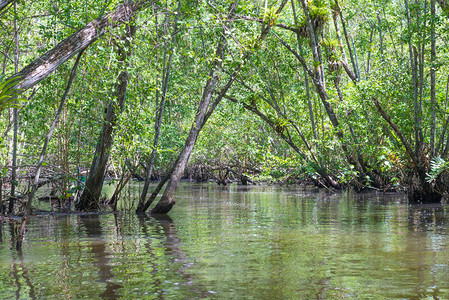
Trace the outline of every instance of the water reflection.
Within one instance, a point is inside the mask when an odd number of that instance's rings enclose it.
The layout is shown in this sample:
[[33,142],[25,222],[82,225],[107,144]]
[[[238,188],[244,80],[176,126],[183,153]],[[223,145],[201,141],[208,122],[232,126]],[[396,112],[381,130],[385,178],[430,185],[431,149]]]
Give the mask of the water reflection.
[[[36,299],[35,290],[34,284],[32,282],[29,277],[29,272],[22,251],[15,251],[16,236],[17,230],[17,224],[11,222],[8,224],[10,239],[10,245],[11,263],[9,269],[8,277],[10,278],[10,282],[15,289],[14,294],[16,299],[19,299],[25,294],[27,298],[32,299]],[[3,238],[3,226],[0,226],[1,235]]]
[[404,197],[393,195],[328,194],[315,190],[311,192],[302,189],[271,187],[231,187],[227,190],[210,185],[182,185],[171,218],[160,219],[124,214],[46,216],[33,217],[24,244],[23,254],[14,250],[15,229],[13,224],[1,226],[0,259],[0,299],[19,298],[47,298],[174,299],[213,298],[228,299],[415,299],[432,298],[449,299],[449,211],[447,205],[408,206]]
[[[104,292],[100,294],[100,298],[114,299],[118,299],[119,294],[118,292],[122,285],[114,283],[114,278],[115,278],[110,261],[110,253],[107,252],[107,243],[105,239],[100,221],[99,215],[82,215],[78,218],[85,230],[86,236],[87,238],[92,240],[88,247],[88,253],[92,254],[93,261],[92,265],[98,269],[99,280],[98,281],[107,285]],[[117,226],[117,216],[113,215],[115,220]]]
[[[163,243],[165,251],[164,251],[167,256],[173,257],[173,264],[176,266],[174,270],[182,279],[182,285],[189,288],[195,297],[205,298],[211,293],[207,291],[199,284],[194,282],[194,276],[189,272],[189,268],[193,266],[192,259],[188,257],[182,248],[183,244],[181,239],[177,235],[175,224],[170,216],[166,215],[148,217],[150,216],[138,216],[139,222],[142,232],[149,242],[147,244],[148,253],[154,258],[154,249],[151,248],[151,235],[149,235],[148,226],[157,226],[162,230],[165,240]],[[161,296],[167,295],[167,291],[160,288],[160,284],[157,280],[156,288],[153,294]],[[176,286],[181,284],[178,282],[172,282]],[[156,271],[158,267],[153,264],[153,267]]]

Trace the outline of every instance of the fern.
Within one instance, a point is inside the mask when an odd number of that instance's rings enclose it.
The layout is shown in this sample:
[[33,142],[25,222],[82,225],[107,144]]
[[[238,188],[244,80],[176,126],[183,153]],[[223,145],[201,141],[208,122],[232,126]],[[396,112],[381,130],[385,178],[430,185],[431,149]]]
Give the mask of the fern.
[[441,173],[449,169],[449,162],[447,162],[443,159],[440,157],[436,157],[432,159],[431,163],[431,167],[430,171],[425,175],[427,175],[426,179],[429,183],[434,182]]

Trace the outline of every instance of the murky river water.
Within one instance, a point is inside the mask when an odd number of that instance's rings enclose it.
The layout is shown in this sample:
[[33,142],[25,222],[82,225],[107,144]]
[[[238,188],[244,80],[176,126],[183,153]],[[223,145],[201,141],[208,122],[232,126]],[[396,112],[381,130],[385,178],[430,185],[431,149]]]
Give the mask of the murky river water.
[[[408,206],[404,196],[355,195],[350,193],[329,195],[322,192],[305,191],[299,188],[257,187],[244,187],[232,186],[228,191],[213,185],[183,184],[179,190],[177,203],[170,214],[171,219],[138,218],[132,213],[95,215],[35,216],[30,223],[22,255],[16,252],[10,242],[14,234],[13,226],[3,225],[1,229],[0,256],[0,299],[20,298],[91,299],[105,298],[176,299],[208,298],[219,299],[449,299],[449,206]],[[128,207],[131,202],[127,201],[122,206]]]

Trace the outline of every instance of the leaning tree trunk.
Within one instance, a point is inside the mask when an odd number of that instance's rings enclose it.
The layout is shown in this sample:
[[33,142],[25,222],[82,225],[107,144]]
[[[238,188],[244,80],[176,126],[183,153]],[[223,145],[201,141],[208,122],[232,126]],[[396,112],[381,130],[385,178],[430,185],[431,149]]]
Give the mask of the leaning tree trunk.
[[[218,70],[221,64],[227,44],[224,33],[217,47],[215,56],[220,59],[215,59],[211,67],[209,74],[209,79],[206,84],[194,121],[182,151],[179,155],[163,195],[152,211],[153,214],[164,214],[168,213],[176,202],[174,196],[184,170],[197,139],[200,131],[204,124],[205,117],[208,111],[213,92],[218,81]],[[227,21],[229,21],[236,7],[236,3],[232,3],[230,6]]]
[[[151,212],[153,214],[164,214],[168,213],[176,202],[174,196],[184,170],[197,139],[200,131],[213,112],[215,108],[224,96],[234,81],[242,65],[240,64],[237,70],[221,91],[213,103],[211,103],[211,99],[218,81],[218,74],[217,70],[221,67],[221,63],[223,59],[226,48],[226,40],[224,32],[215,54],[216,58],[213,63],[209,75],[209,79],[206,84],[198,110],[194,122],[184,146],[175,164],[169,181],[163,195],[157,204]],[[226,19],[227,24],[232,18],[238,3],[232,3],[229,8],[228,15]],[[263,40],[267,34],[270,27],[268,26],[263,29],[258,41],[259,42]],[[283,0],[279,8],[275,13],[280,13],[287,1]],[[249,51],[245,56],[243,62],[250,56]],[[226,26],[223,30],[227,31]]]
[[129,1],[119,6],[113,11],[92,21],[62,41],[53,48],[32,62],[19,72],[11,77],[21,76],[22,82],[16,87],[22,91],[32,87],[47,77],[62,64],[88,46],[94,42],[110,29],[116,27],[133,19],[136,13],[149,5],[153,1]]
[[[98,208],[99,200],[103,185],[107,163],[109,158],[109,154],[113,141],[114,128],[117,121],[117,117],[123,110],[125,102],[129,75],[125,65],[123,70],[119,75],[115,93],[117,100],[112,100],[108,106],[104,123],[96,148],[94,156],[86,182],[84,191],[75,207],[79,210],[94,210]],[[130,50],[130,40],[134,35],[136,30],[135,26],[127,25],[126,34],[123,38],[124,42],[124,47],[119,47],[118,53],[120,62],[125,64],[131,54]]]
[[0,0],[0,11],[1,11],[8,5],[14,2],[14,0]]

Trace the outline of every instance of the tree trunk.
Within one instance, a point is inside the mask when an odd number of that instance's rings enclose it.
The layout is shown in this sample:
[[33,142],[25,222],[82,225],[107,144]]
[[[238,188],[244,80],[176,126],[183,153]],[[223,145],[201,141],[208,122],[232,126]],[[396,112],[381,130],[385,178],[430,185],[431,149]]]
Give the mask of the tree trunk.
[[[210,79],[207,81],[203,95],[192,126],[190,132],[172,173],[169,181],[163,195],[160,200],[152,211],[153,214],[165,214],[169,212],[175,203],[174,195],[179,183],[184,170],[197,139],[200,131],[204,124],[205,116],[208,110],[215,87],[218,80],[217,69],[220,63],[219,64],[216,60],[209,74]],[[226,41],[222,40],[216,51],[217,57],[222,57],[226,46]]]
[[[368,51],[366,64],[365,75],[366,79],[368,80],[370,74],[371,64],[371,46],[370,46]],[[374,27],[371,31],[370,36],[370,40],[369,45],[371,45],[373,41]]]
[[306,90],[307,99],[309,114],[311,123],[312,131],[313,135],[315,140],[318,140],[318,136],[317,134],[314,116],[312,104],[312,100],[310,92],[309,85],[308,76],[305,70],[303,70],[304,72],[304,79]]
[[342,54],[342,63],[344,68],[346,72],[353,82],[357,82],[357,75],[350,69],[348,64],[347,61],[346,52],[344,48],[342,39],[338,23],[337,16],[337,15],[341,13],[340,11],[335,11],[333,14],[333,20],[336,33],[338,40],[339,47]]
[[[309,83],[307,71],[305,67],[303,65],[304,79],[304,83],[305,85],[307,98],[309,113],[312,128],[312,132],[315,140],[318,140],[318,135],[316,129],[315,121],[313,111],[311,97]],[[298,18],[296,12],[295,6],[293,0],[291,0],[291,4],[294,18],[295,26],[298,26]],[[298,46],[298,48],[301,54],[302,54],[301,38],[299,33],[297,31],[296,34]],[[343,54],[345,58],[345,54],[343,53]]]
[[435,109],[436,99],[436,88],[435,90],[436,80],[435,76],[436,68],[435,64],[436,58],[436,53],[435,30],[435,17],[436,13],[435,8],[435,0],[431,0],[431,59],[430,73],[431,81],[431,85],[430,89],[431,99],[431,121],[430,144],[430,154],[432,158],[436,154],[435,147],[436,125],[436,113]]
[[97,210],[103,185],[106,168],[109,157],[109,153],[113,142],[113,133],[117,120],[118,115],[123,111],[126,98],[126,93],[129,75],[127,69],[128,59],[131,55],[130,48],[130,41],[136,32],[136,27],[131,25],[127,25],[126,34],[123,38],[124,42],[124,48],[119,47],[118,51],[119,57],[119,62],[123,64],[124,70],[118,75],[118,82],[115,91],[117,101],[111,100],[107,109],[105,121],[97,144],[94,156],[86,182],[85,188],[76,207],[80,211],[92,210]]
[[[394,40],[393,34],[391,30],[391,28],[388,22],[389,21],[386,21],[386,23],[387,29],[390,35],[391,42],[393,46],[394,52],[397,60],[399,61],[399,55],[397,49],[396,44]],[[384,7],[383,9],[384,19],[387,20],[387,17],[385,11]]]
[[444,112],[444,116],[446,117],[442,131],[440,134],[439,140],[438,144],[436,148],[436,153],[440,153],[440,157],[444,158],[446,157],[445,153],[447,153],[446,151],[447,147],[443,147],[444,142],[448,127],[449,121],[449,116],[447,116],[448,112],[447,110],[449,98],[449,75],[447,76],[446,85],[446,98]]
[[358,60],[357,49],[356,50],[354,39],[352,35],[351,36],[351,41],[354,53],[355,63],[356,68],[356,72],[359,82],[361,77],[360,73],[359,64]]
[[[12,159],[11,182],[10,200],[9,202],[8,213],[12,214],[14,210],[15,189],[17,182],[16,176],[17,168],[17,146],[18,142],[17,138],[18,132],[18,108],[14,106],[13,111],[13,140]],[[14,3],[14,40],[15,44],[14,57],[14,63],[15,73],[19,72],[18,71],[19,63],[19,38],[18,34],[17,13],[17,2]]]

